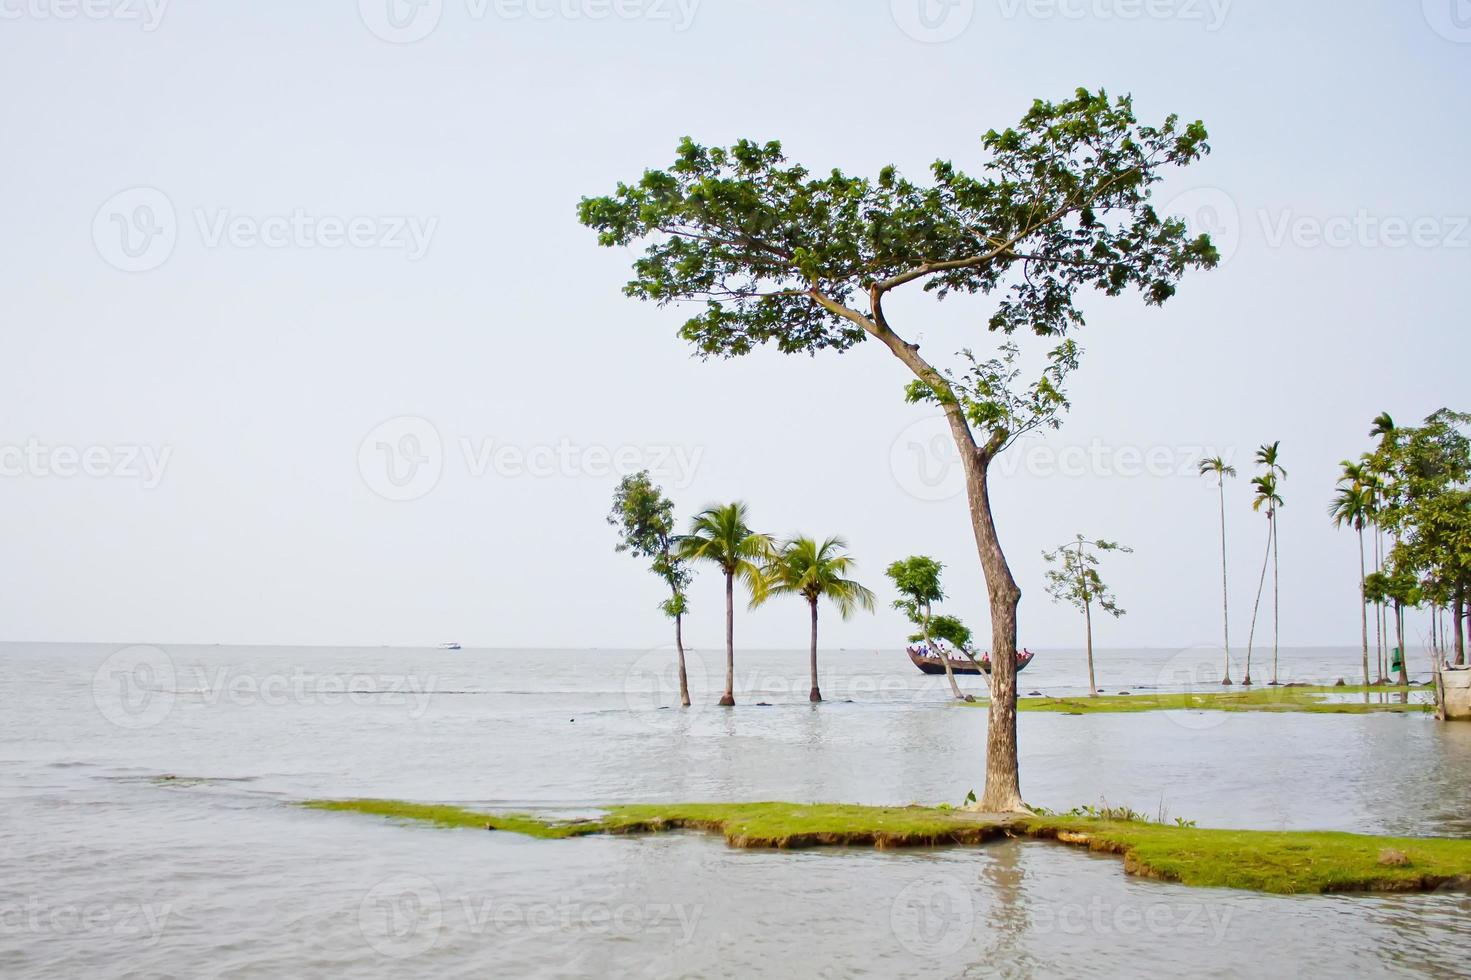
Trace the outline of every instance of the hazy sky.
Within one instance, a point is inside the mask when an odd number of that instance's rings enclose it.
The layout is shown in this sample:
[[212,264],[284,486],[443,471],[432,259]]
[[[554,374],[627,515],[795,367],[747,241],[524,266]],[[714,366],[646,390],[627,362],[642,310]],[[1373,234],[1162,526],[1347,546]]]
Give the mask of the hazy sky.
[[[1466,285],[1471,267],[1471,6],[1463,0],[1056,0],[826,0],[451,0],[220,4],[124,0],[1,0],[0,317],[6,339],[0,365],[0,639],[653,647],[670,641],[657,584],[636,561],[615,553],[604,517],[619,467],[652,466],[686,514],[711,500],[745,499],[764,530],[847,535],[883,611],[823,628],[828,646],[891,647],[904,635],[881,572],[891,559],[922,551],[948,562],[953,611],[985,629],[984,596],[959,480],[930,411],[902,403],[903,367],[873,343],[839,355],[698,362],[674,335],[684,315],[622,298],[631,254],[601,249],[575,219],[575,202],[670,161],[677,140],[780,139],[806,165],[871,173],[890,161],[917,179],[937,156],[978,170],[981,132],[1016,121],[1034,97],[1063,98],[1079,84],[1132,93],[1144,121],[1174,113],[1206,121],[1215,152],[1167,185],[1160,200],[1216,233],[1227,262],[1188,280],[1164,309],[1092,301],[1072,413],[1061,430],[1011,451],[994,480],[999,530],[1023,589],[1022,641],[1033,648],[1082,644],[1079,619],[1043,595],[1041,552],[1079,531],[1132,544],[1108,569],[1128,616],[1098,625],[1099,644],[1179,647],[1218,641],[1220,612],[1216,489],[1192,473],[1202,452],[1232,455],[1243,476],[1228,487],[1233,628],[1244,642],[1267,526],[1249,507],[1252,450],[1278,438],[1289,473],[1281,531],[1284,643],[1357,642],[1355,542],[1324,516],[1339,460],[1367,448],[1369,419],[1384,409],[1408,423],[1445,404],[1466,409]],[[892,320],[931,354],[984,344],[985,300],[896,302]],[[806,611],[794,601],[739,616],[737,642],[763,647],[804,645]],[[692,642],[720,644],[721,583],[707,572],[693,586]]]

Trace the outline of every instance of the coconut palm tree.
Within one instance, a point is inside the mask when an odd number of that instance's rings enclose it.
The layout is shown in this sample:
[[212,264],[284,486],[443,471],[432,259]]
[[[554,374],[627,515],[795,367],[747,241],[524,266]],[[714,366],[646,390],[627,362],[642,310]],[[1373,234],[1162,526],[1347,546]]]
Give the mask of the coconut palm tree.
[[761,567],[771,559],[775,549],[770,536],[755,532],[748,525],[748,506],[741,501],[724,505],[711,505],[693,519],[690,533],[680,540],[679,554],[687,560],[709,562],[718,566],[724,574],[726,603],[726,687],[719,706],[734,706],[734,582],[739,578],[749,589],[754,601],[763,598],[766,585]]
[[1202,460],[1199,464],[1199,473],[1203,476],[1210,475],[1217,479],[1220,501],[1221,549],[1222,565],[1224,651],[1223,686],[1233,685],[1230,674],[1229,609],[1229,597],[1227,571],[1227,555],[1226,514],[1224,496],[1224,480],[1228,477],[1234,478],[1238,475],[1236,469],[1226,463],[1221,456]]
[[875,607],[875,596],[870,590],[847,576],[856,563],[845,551],[848,545],[841,537],[831,537],[820,543],[811,538],[797,537],[786,543],[768,563],[762,574],[768,584],[757,604],[770,595],[797,595],[808,601],[811,618],[810,651],[811,686],[808,700],[814,704],[822,701],[818,678],[818,600],[825,597],[836,607],[843,620],[850,619],[857,607],[872,612]]
[[1370,685],[1367,577],[1365,539],[1365,530],[1368,525],[1373,506],[1372,491],[1365,481],[1366,472],[1363,465],[1346,460],[1342,462],[1343,472],[1330,511],[1335,527],[1348,526],[1357,532],[1360,556],[1360,583],[1359,604],[1361,615],[1363,681],[1366,686]]
[[[1274,553],[1276,537],[1276,512],[1283,502],[1278,492],[1279,482],[1277,459],[1279,443],[1259,448],[1256,459],[1258,463],[1267,467],[1265,472],[1251,481],[1257,492],[1253,502],[1253,511],[1260,512],[1265,508],[1269,524],[1267,544],[1249,635],[1244,684],[1251,685],[1251,663],[1254,646],[1254,638],[1267,571]],[[1274,647],[1274,666],[1273,683],[1276,683],[1276,655]]]

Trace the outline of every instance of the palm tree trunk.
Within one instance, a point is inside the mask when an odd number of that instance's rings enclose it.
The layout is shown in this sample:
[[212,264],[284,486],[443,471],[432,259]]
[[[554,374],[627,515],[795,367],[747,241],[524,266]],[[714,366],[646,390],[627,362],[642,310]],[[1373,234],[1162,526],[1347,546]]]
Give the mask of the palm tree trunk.
[[1091,631],[1091,602],[1085,601],[1086,646],[1090,693],[1090,697],[1098,697],[1098,692],[1095,677],[1093,654],[1093,647]]
[[1362,633],[1362,659],[1363,681],[1365,686],[1370,685],[1368,619],[1367,600],[1365,595],[1366,587],[1365,547],[1363,528],[1361,524],[1358,529],[1358,533],[1360,556],[1360,604]]
[[810,599],[811,618],[810,661],[811,687],[809,697],[810,703],[818,703],[823,700],[819,689],[818,672],[818,601],[815,597]]
[[1465,594],[1464,585],[1458,585],[1455,594],[1453,609],[1454,619],[1454,635],[1456,664],[1463,667],[1466,662],[1465,637]]
[[[1387,673],[1385,625],[1382,602],[1376,599],[1375,604],[1375,624],[1377,667],[1377,674],[1376,685],[1382,685],[1387,683]],[[1376,575],[1381,574],[1383,566],[1382,551],[1382,532],[1376,527],[1374,552],[1375,558]]]
[[678,671],[680,691],[681,705],[687,708],[691,706],[691,701],[689,692],[685,653],[682,640],[682,614],[677,614],[675,618],[676,636],[676,644],[678,659]]
[[735,706],[735,701],[733,692],[734,676],[733,628],[734,615],[733,602],[734,590],[733,586],[734,578],[734,571],[726,571],[726,682],[724,694],[719,703],[720,706]]
[[1271,686],[1279,685],[1278,661],[1280,634],[1280,586],[1278,552],[1278,527],[1276,523],[1274,507],[1271,524],[1272,530],[1271,536],[1273,559],[1274,602],[1273,611],[1273,657]]
[[1248,651],[1246,660],[1244,684],[1249,687],[1252,683],[1251,676],[1251,665],[1254,646],[1254,636],[1267,572],[1271,556],[1272,534],[1272,529],[1269,522],[1269,537],[1257,594],[1254,607],[1248,643]]
[[1220,494],[1220,510],[1223,600],[1224,658],[1222,686],[1231,686],[1230,665],[1229,617],[1229,595],[1227,573],[1227,551],[1226,516],[1224,494],[1224,476],[1219,480]]
[[1409,683],[1407,668],[1407,652],[1404,640],[1404,615],[1403,604],[1397,599],[1394,605],[1395,613],[1397,641],[1399,645],[1400,668],[1399,673],[1399,685],[1406,688]]

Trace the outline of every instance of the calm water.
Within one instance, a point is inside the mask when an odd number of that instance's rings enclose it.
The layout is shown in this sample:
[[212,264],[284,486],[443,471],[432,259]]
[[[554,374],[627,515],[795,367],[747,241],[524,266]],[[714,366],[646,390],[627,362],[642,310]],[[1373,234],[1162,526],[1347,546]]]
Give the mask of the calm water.
[[[0,652],[0,976],[886,976],[1387,975],[1460,976],[1471,950],[1471,899],[1462,894],[1278,898],[1128,879],[1117,860],[1039,843],[932,852],[744,852],[702,835],[540,842],[506,835],[397,826],[377,819],[303,811],[291,803],[311,797],[376,796],[570,812],[622,801],[790,799],[891,803],[957,801],[982,782],[985,710],[947,705],[943,680],[925,679],[895,653],[825,652],[824,706],[807,706],[804,653],[742,653],[738,663],[739,710],[717,710],[719,651],[693,656],[697,708],[674,711],[668,651],[538,652],[10,645]],[[1471,726],[1438,726],[1426,717],[1152,713],[1105,716],[1022,715],[1023,789],[1029,801],[1058,808],[1102,800],[1218,826],[1312,828],[1461,836],[1471,833]],[[1219,675],[1214,650],[1100,652],[1100,677],[1108,691],[1207,685]],[[1283,651],[1282,681],[1354,679],[1355,650]],[[1079,653],[1044,653],[1022,677],[1022,692],[1075,693],[1086,678]]]

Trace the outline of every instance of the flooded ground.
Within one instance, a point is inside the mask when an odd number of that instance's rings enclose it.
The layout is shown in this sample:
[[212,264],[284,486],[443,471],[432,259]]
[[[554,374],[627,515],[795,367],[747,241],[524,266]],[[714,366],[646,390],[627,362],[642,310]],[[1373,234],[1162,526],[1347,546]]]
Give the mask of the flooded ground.
[[[717,710],[719,653],[694,655],[695,710],[674,710],[668,652],[529,652],[0,645],[0,974],[7,977],[160,975],[279,976],[787,976],[1134,975],[1168,971],[1232,977],[1273,967],[1285,975],[1457,975],[1471,950],[1467,895],[1273,897],[1128,879],[1118,860],[1043,843],[1001,843],[974,850],[744,852],[702,835],[553,842],[417,827],[293,807],[302,798],[368,796],[569,811],[615,802],[778,799],[874,803],[957,802],[982,783],[985,710],[948,705],[944,687],[893,653],[825,651],[824,705],[807,705],[804,653],[743,653],[736,711]],[[1210,826],[1312,829],[1461,836],[1471,832],[1471,726],[1439,726],[1427,716],[1165,712],[1082,716],[1023,714],[1020,720],[1024,795],[1053,809],[1103,801]],[[1203,685],[1214,657],[1209,651],[1107,651],[1098,658],[1110,691]],[[1357,651],[1283,651],[1283,681],[1354,679]],[[1022,677],[1022,693],[1075,694],[1084,675],[1078,654],[1044,654]]]

